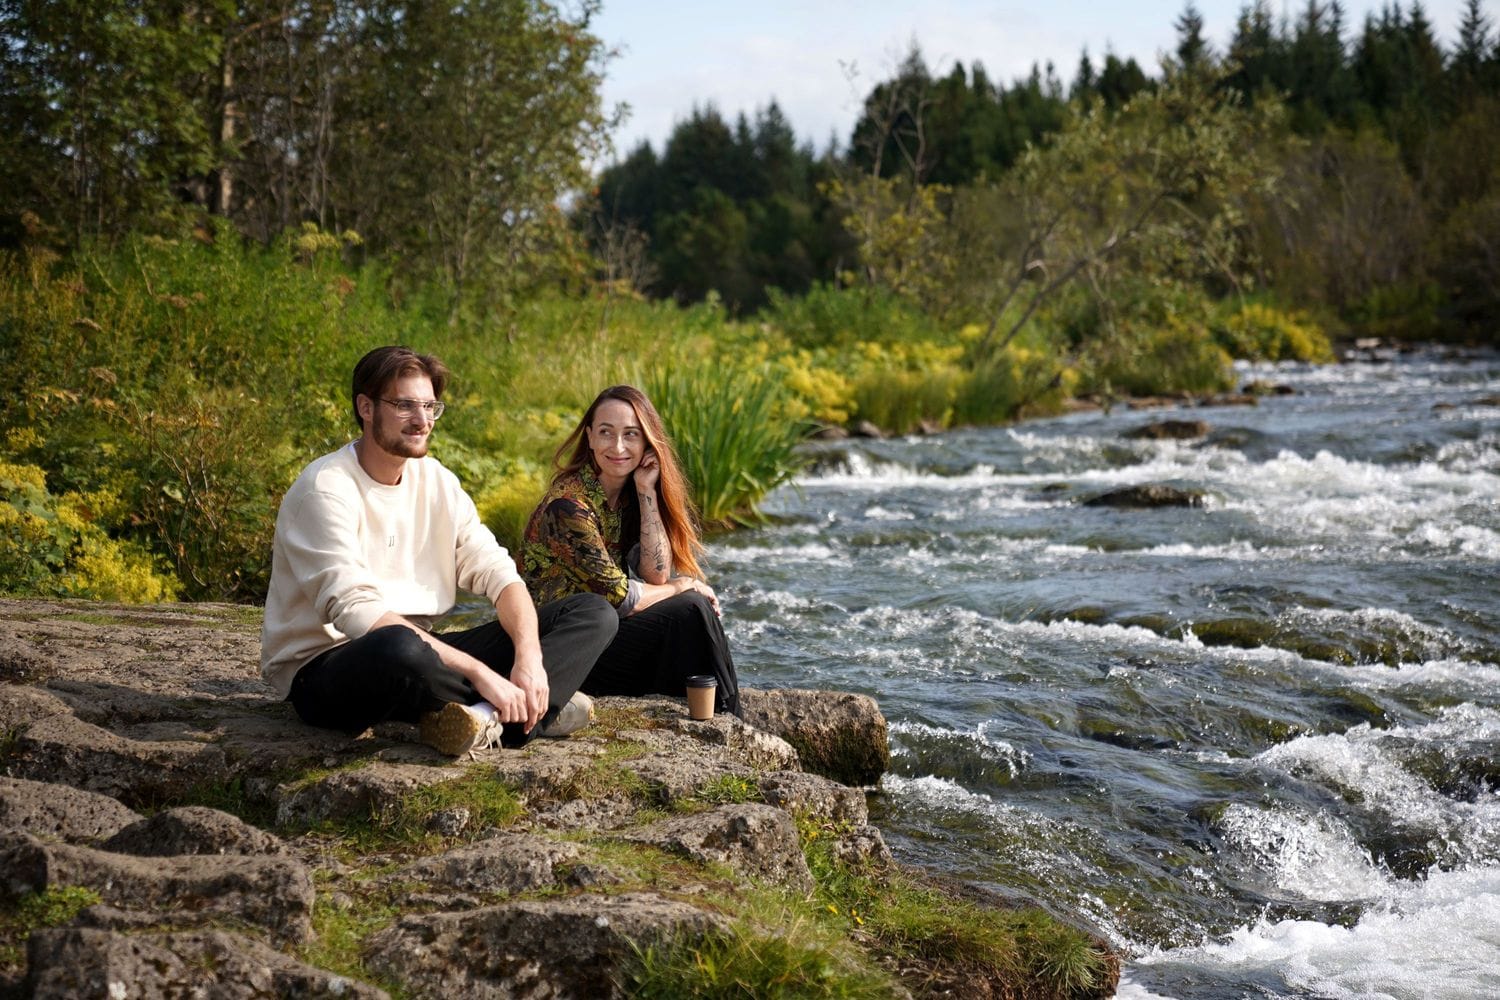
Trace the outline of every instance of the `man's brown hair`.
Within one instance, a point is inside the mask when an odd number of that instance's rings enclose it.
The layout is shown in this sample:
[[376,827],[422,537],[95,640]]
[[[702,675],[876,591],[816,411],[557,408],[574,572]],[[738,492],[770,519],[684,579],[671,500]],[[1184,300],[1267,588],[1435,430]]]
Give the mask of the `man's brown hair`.
[[357,396],[364,395],[378,402],[391,382],[403,377],[416,375],[429,377],[435,398],[441,399],[450,373],[446,366],[434,356],[418,354],[405,346],[386,346],[371,350],[361,358],[354,368],[352,383],[352,398],[355,420],[363,432],[364,426],[357,405]]

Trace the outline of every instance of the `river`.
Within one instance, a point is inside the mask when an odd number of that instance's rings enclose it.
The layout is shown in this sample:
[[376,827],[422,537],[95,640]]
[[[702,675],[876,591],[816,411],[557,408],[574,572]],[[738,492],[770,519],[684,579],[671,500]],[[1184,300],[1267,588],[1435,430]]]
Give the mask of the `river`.
[[[872,798],[872,813],[898,857],[1084,918],[1128,957],[1119,995],[1136,1000],[1265,997],[1491,998],[1500,992],[1500,505],[1500,356],[1436,351],[1327,366],[1244,366],[1239,373],[1294,389],[1250,407],[1092,413],[936,436],[820,444],[812,471],[768,499],[769,526],[716,538],[708,558],[745,684],[858,690],[876,696],[890,724],[893,766]],[[1204,492],[1203,507],[1136,510],[1083,507],[1079,501],[1118,486],[1158,482]],[[1167,418],[1207,420],[1209,436],[1194,442],[1131,440],[1126,431]]]

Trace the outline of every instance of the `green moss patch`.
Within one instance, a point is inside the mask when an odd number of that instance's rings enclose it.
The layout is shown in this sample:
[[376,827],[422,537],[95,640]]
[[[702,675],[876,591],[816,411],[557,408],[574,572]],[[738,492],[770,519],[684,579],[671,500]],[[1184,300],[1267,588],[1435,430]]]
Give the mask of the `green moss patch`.
[[29,893],[0,907],[0,976],[7,976],[18,972],[24,963],[26,941],[33,931],[44,928],[66,925],[82,910],[99,902],[101,897],[91,889],[73,886],[55,886],[38,893]]

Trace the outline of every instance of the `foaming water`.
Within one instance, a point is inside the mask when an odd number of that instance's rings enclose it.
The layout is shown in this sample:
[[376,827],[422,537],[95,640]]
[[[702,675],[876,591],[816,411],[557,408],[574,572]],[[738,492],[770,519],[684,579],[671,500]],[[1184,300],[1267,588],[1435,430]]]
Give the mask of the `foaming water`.
[[1500,865],[1474,869],[1434,872],[1421,881],[1392,887],[1378,905],[1366,910],[1351,927],[1306,920],[1260,920],[1229,935],[1224,941],[1187,948],[1160,950],[1137,958],[1116,996],[1130,1000],[1157,1000],[1174,994],[1153,992],[1158,981],[1186,973],[1195,981],[1195,991],[1181,994],[1182,1000],[1244,987],[1242,995],[1323,997],[1332,1000],[1426,1000],[1430,998],[1488,998],[1500,995]]
[[1342,822],[1326,813],[1310,814],[1283,810],[1261,809],[1238,803],[1229,807],[1221,819],[1224,840],[1250,867],[1262,870],[1279,890],[1312,900],[1335,901],[1378,898],[1389,888],[1388,880],[1368,851]]
[[[874,694],[890,722],[892,766],[870,803],[897,856],[1080,915],[1129,958],[1121,996],[1213,1000],[1259,997],[1438,997],[1472,1000],[1500,995],[1500,642],[1500,433],[1488,397],[1500,393],[1500,358],[1432,355],[1333,367],[1243,366],[1239,375],[1289,385],[1297,392],[1250,407],[1192,411],[1210,427],[1198,442],[1135,440],[1127,432],[1171,414],[1119,410],[931,437],[819,445],[815,473],[769,498],[770,525],[717,539],[707,553],[746,684],[837,688]],[[1198,507],[1126,510],[1085,505],[1104,491],[1152,482],[1201,493]]]

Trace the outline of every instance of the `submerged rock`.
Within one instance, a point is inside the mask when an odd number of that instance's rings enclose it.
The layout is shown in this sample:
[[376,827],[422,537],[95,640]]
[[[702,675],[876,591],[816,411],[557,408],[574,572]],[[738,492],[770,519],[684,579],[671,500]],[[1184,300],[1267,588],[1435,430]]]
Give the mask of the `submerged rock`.
[[1169,507],[1202,507],[1204,500],[1204,492],[1197,490],[1189,490],[1162,484],[1145,484],[1119,488],[1094,496],[1083,501],[1084,506],[1132,509],[1147,509]]
[[1296,395],[1297,391],[1293,386],[1277,383],[1272,383],[1257,379],[1246,383],[1242,386],[1240,391],[1242,395],[1263,396],[1273,395],[1278,396]]
[[1126,432],[1123,436],[1129,439],[1172,440],[1188,440],[1206,437],[1210,429],[1208,424],[1201,420],[1182,420],[1170,419],[1150,423]]

